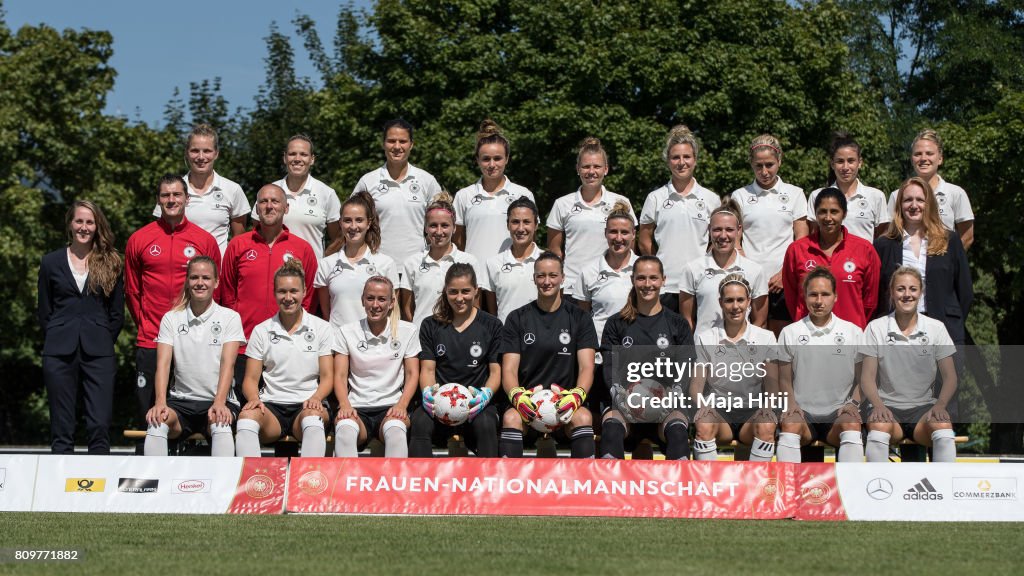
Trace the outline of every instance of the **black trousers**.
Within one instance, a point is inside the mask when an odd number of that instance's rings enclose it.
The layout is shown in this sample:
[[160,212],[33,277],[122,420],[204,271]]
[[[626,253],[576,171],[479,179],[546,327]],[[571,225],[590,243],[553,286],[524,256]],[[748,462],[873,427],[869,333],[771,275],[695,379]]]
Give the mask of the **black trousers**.
[[157,360],[157,349],[136,348],[136,360],[137,376],[135,389],[137,402],[136,425],[138,429],[143,430],[147,429],[146,415],[155,402],[155,375]]
[[79,384],[83,390],[88,448],[89,454],[110,454],[109,429],[112,417],[112,408],[117,365],[115,356],[94,357],[83,354],[79,348],[74,354],[57,356],[46,355],[42,357],[42,368],[49,399],[51,436],[51,451],[56,454],[73,454],[74,448],[76,418],[75,414]]

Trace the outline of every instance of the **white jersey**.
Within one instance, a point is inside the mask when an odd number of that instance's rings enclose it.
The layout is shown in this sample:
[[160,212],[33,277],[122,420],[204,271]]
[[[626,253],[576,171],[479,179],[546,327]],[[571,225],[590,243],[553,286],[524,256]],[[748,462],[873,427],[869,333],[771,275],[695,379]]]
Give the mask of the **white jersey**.
[[380,250],[399,263],[423,250],[425,246],[424,235],[425,211],[432,199],[442,191],[433,175],[410,164],[405,178],[400,182],[392,180],[385,166],[364,175],[357,184],[353,192],[366,191],[372,195],[380,222],[382,240]]
[[528,189],[512,182],[506,177],[502,187],[492,195],[484,190],[480,179],[472,185],[458,191],[455,196],[453,205],[455,209],[456,224],[465,228],[465,252],[473,255],[479,262],[483,262],[503,250],[511,246],[511,240],[507,228],[507,213],[509,205],[523,196],[535,202],[534,195]]
[[429,250],[424,250],[405,261],[398,287],[411,291],[413,295],[415,306],[413,324],[418,328],[423,319],[433,314],[434,307],[443,292],[445,275],[453,263],[463,263],[470,264],[474,269],[479,280],[485,273],[477,260],[471,255],[460,250],[453,244],[449,253],[436,260],[430,257]]
[[[939,183],[934,192],[938,206],[940,219],[948,230],[955,231],[955,225],[962,222],[973,221],[974,217],[970,201],[965,191],[962,187],[947,182],[939,176]],[[895,205],[898,189],[890,194],[888,205],[891,214],[897,209]]]
[[508,315],[514,310],[536,299],[537,295],[536,285],[533,280],[534,264],[542,253],[539,247],[534,243],[531,251],[522,261],[518,261],[512,254],[511,249],[507,249],[487,260],[485,264],[486,272],[479,280],[480,288],[494,293],[497,306],[497,316],[503,323]]
[[585,266],[573,288],[572,294],[575,299],[591,303],[591,312],[599,344],[608,318],[621,311],[627,300],[632,286],[633,269],[638,256],[631,252],[628,262],[620,271],[612,270],[604,257]]
[[[285,178],[273,183],[285,191],[289,211],[284,217],[284,223],[291,233],[307,241],[312,247],[317,259],[323,258],[324,248],[324,240],[327,224],[340,221],[341,203],[335,190],[313,177],[308,176],[300,191],[296,194],[289,189]],[[254,205],[251,216],[254,221],[258,220],[258,208]]]
[[[209,307],[201,316],[195,316],[190,307],[180,310],[171,310],[162,317],[156,343],[173,346],[173,386],[167,391],[170,398],[203,401],[213,401],[216,395],[219,379],[223,344],[227,342],[246,343],[239,314],[212,301]],[[233,388],[229,388],[227,402],[237,403]]]
[[395,405],[400,399],[405,385],[404,359],[416,357],[420,351],[420,341],[417,328],[409,322],[400,321],[397,338],[392,338],[390,320],[380,335],[373,335],[365,319],[335,328],[333,350],[349,357],[348,398],[352,408],[387,408]]
[[336,327],[353,322],[365,317],[365,312],[361,300],[364,285],[371,276],[380,275],[387,277],[396,288],[399,284],[397,264],[386,254],[370,252],[369,247],[364,247],[364,253],[353,263],[345,256],[344,249],[320,260],[314,282],[316,288],[327,287],[329,292],[331,311],[329,320],[332,326]]
[[303,310],[300,326],[290,335],[280,322],[279,313],[259,324],[252,331],[246,350],[247,357],[263,361],[263,378],[266,386],[260,393],[260,401],[278,404],[295,404],[304,402],[310,398],[318,388],[320,376],[319,362],[321,357],[333,355],[331,349],[333,337],[329,323]]
[[877,382],[879,396],[887,408],[908,409],[934,404],[933,387],[937,370],[938,361],[953,355],[957,350],[942,322],[918,313],[916,326],[911,334],[904,335],[897,324],[894,313],[869,322],[865,336],[864,355],[878,358]]
[[549,229],[564,232],[564,289],[569,290],[574,284],[580,272],[585,265],[601,257],[607,246],[605,235],[605,222],[615,203],[621,200],[630,205],[629,212],[636,224],[636,218],[629,199],[603,188],[595,204],[588,204],[583,199],[579,189],[574,193],[563,196],[556,200],[548,216],[546,224]]
[[[891,211],[886,204],[885,194],[881,190],[863,185],[858,179],[855,184],[854,193],[847,197],[847,214],[842,223],[849,232],[866,240],[873,243],[876,228],[891,221]],[[807,213],[809,220],[815,220],[814,200],[823,189],[819,188],[810,193],[808,200]]]
[[794,393],[799,406],[807,413],[818,416],[827,416],[838,410],[851,399],[856,385],[855,376],[856,364],[862,361],[862,346],[864,335],[859,327],[832,314],[831,319],[826,326],[819,328],[806,317],[785,327],[780,334],[778,341],[778,358],[780,362],[792,363]]
[[710,329],[714,324],[722,322],[723,317],[719,299],[719,284],[726,275],[734,272],[742,274],[751,286],[751,300],[768,295],[768,280],[761,265],[736,252],[736,257],[732,265],[725,268],[719,267],[711,253],[690,261],[684,268],[678,292],[693,295],[696,308],[696,321],[694,333],[699,334]]
[[[223,256],[229,240],[230,224],[232,219],[249,214],[250,204],[240,185],[214,172],[212,184],[205,194],[201,194],[192,187],[187,173],[184,177],[187,187],[189,201],[186,207],[186,218],[212,235],[216,240]],[[161,209],[157,203],[152,215],[157,218],[161,217]]]
[[666,280],[661,293],[677,292],[684,266],[689,262],[705,254],[708,247],[710,213],[722,204],[719,196],[694,181],[691,191],[684,196],[679,194],[671,182],[649,193],[645,201],[639,221],[640,225],[654,224],[654,239],[658,247],[657,255],[664,265]]
[[[709,371],[703,395],[714,394],[724,396],[731,394],[745,401],[751,394],[761,394],[764,390],[764,379],[755,368],[766,369],[767,364],[777,359],[776,338],[772,332],[753,325],[748,322],[746,330],[740,339],[735,342],[728,340],[724,327],[717,325],[698,333],[695,343],[698,362],[715,364],[716,368]],[[729,366],[728,375],[719,366]],[[744,367],[735,371],[736,366]]]
[[763,189],[755,182],[732,192],[732,199],[739,205],[743,218],[743,249],[746,257],[761,265],[769,278],[781,271],[787,247],[793,242],[793,222],[807,217],[807,203],[802,189],[785,183],[778,177],[775,186],[768,190]]

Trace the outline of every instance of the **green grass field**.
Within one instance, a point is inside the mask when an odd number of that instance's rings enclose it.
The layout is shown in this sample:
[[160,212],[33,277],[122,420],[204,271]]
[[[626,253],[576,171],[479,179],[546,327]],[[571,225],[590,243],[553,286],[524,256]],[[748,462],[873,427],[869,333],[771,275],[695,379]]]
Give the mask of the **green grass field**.
[[284,516],[260,517],[230,516],[7,513],[2,516],[0,548],[77,549],[84,551],[84,559],[71,563],[0,563],[0,574],[315,574],[633,574],[810,574],[845,573],[1020,574],[1024,561],[1024,535],[1017,524],[965,523],[804,523],[793,521],[740,521],[572,518]]

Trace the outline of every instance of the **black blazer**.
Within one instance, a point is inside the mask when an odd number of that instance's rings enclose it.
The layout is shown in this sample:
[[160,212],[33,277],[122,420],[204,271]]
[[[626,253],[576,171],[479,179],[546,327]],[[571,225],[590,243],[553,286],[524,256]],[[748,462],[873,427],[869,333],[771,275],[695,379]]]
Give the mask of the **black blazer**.
[[[965,252],[958,234],[948,230],[948,248],[945,254],[937,256],[928,255],[926,260],[925,295],[926,315],[942,321],[954,343],[963,345],[965,337],[964,323],[973,301],[973,284]],[[892,239],[882,236],[873,241],[881,262],[879,305],[876,311],[876,317],[884,316],[893,310],[887,290],[893,273],[902,265],[903,245],[902,239]]]
[[91,292],[86,285],[84,293],[79,291],[68,262],[67,247],[46,254],[42,259],[38,279],[38,319],[44,335],[43,355],[65,355],[74,353],[79,346],[85,354],[92,356],[114,356],[114,343],[124,323],[124,298],[123,279],[119,278],[110,296]]

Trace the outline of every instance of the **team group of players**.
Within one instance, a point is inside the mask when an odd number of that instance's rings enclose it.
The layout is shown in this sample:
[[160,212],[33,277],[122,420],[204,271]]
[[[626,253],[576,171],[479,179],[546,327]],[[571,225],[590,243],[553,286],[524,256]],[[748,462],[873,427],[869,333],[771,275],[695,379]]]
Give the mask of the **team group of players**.
[[[168,440],[199,432],[209,436],[213,455],[258,456],[263,445],[289,434],[300,440],[303,456],[324,456],[330,425],[336,456],[353,457],[374,437],[384,442],[386,457],[430,457],[433,445],[454,431],[433,417],[438,386],[456,381],[470,389],[470,420],[459,429],[479,457],[519,457],[538,411],[534,391],[558,384],[557,413],[573,457],[623,458],[627,445],[645,437],[661,444],[668,459],[686,459],[691,453],[699,460],[717,459],[717,442],[735,439],[751,446],[751,460],[800,461],[800,447],[818,438],[836,446],[841,461],[887,461],[890,446],[905,436],[932,447],[936,461],[956,456],[950,413],[955,407],[958,353],[973,294],[965,251],[973,240],[973,216],[965,191],[939,178],[942,143],[933,131],[923,131],[911,146],[914,175],[889,197],[859,182],[860,147],[850,135],[836,134],[830,149],[830,185],[806,195],[778,177],[783,152],[775,137],[759,136],[748,149],[755,181],[723,198],[696,183],[699,143],[684,125],[669,131],[663,154],[672,178],[647,196],[638,221],[629,199],[603,187],[610,161],[597,138],[584,139],[577,154],[578,191],[556,199],[547,217],[547,251],[534,242],[540,215],[531,192],[507,179],[510,143],[491,120],[480,125],[475,154],[482,178],[450,198],[431,175],[409,163],[414,127],[397,119],[383,127],[384,166],[363,176],[343,204],[334,190],[312,176],[314,144],[304,136],[291,137],[284,150],[285,178],[259,189],[253,209],[240,187],[213,170],[219,148],[214,130],[197,125],[188,138],[186,176],[166,175],[158,183],[153,221],[129,237],[122,262],[100,207],[80,200],[67,212],[68,246],[44,256],[39,275],[39,317],[44,332],[43,367],[50,398],[54,453],[73,451],[74,409],[79,385],[84,391],[90,452],[106,453],[114,382],[113,342],[121,328],[125,300],[138,329],[136,358],[139,417],[147,422],[146,455],[167,454]],[[727,415],[712,407],[670,410],[653,422],[640,422],[626,404],[627,386],[612,360],[634,348],[662,355],[681,346],[700,361],[761,363],[765,372],[738,379],[704,375],[665,387],[691,394],[789,394],[785,412],[743,406]]]

